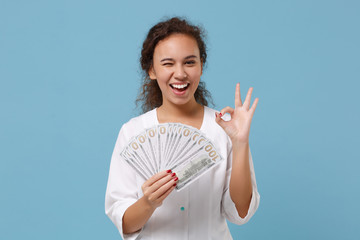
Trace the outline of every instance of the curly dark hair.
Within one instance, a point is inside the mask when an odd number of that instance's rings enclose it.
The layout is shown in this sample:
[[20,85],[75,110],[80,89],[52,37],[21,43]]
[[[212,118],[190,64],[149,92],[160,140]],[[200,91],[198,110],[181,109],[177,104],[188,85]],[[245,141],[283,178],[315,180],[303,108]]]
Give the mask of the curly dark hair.
[[[205,39],[205,32],[201,27],[190,24],[185,18],[174,17],[173,18],[160,22],[152,27],[149,31],[146,38],[143,43],[140,60],[143,76],[143,84],[137,99],[136,104],[141,103],[142,111],[146,112],[162,105],[162,93],[158,85],[157,81],[151,80],[148,73],[152,66],[153,62],[153,56],[156,45],[162,40],[173,34],[178,33],[185,34],[195,39],[199,48],[200,56],[203,66],[205,65],[207,57],[206,45],[203,39]],[[194,95],[196,101],[204,106],[208,106],[208,100],[212,105],[213,103],[210,93],[206,90],[204,82],[200,81],[197,89]]]

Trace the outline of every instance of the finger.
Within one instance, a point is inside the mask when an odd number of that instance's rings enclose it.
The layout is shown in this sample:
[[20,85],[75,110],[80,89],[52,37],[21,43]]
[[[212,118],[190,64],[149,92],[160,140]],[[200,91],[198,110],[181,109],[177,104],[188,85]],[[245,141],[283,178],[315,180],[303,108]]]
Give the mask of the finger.
[[163,202],[166,197],[175,189],[176,185],[173,184],[170,189],[167,190],[163,195],[159,197],[159,201],[162,202]]
[[254,113],[258,103],[259,99],[257,97],[254,101],[250,110],[251,114],[252,117]]
[[164,170],[154,175],[147,180],[143,185],[144,187],[148,187],[152,185],[160,179],[168,175],[171,175],[172,174],[171,170]]
[[149,186],[150,192],[154,192],[156,191],[164,185],[170,181],[177,176],[175,176],[175,173],[170,174],[172,175],[168,175],[160,179],[153,184],[154,185]]
[[225,127],[226,123],[227,122],[222,119],[222,115],[223,117],[225,113],[229,113],[231,116],[234,112],[234,109],[228,106],[224,108],[219,112],[221,113],[215,113],[215,121],[223,128]]
[[153,195],[154,199],[158,199],[162,197],[162,195],[166,194],[167,191],[173,187],[175,187],[176,183],[178,180],[177,176],[176,178],[171,179],[170,181],[164,184],[153,193]]
[[242,105],[241,97],[240,88],[240,83],[238,83],[236,84],[235,97],[235,107],[241,107]]
[[249,89],[247,93],[247,95],[245,99],[244,104],[245,109],[246,109],[248,110],[250,106],[251,97],[253,89],[252,87],[250,88]]
[[220,126],[224,129],[227,123],[227,122],[222,119],[220,113],[215,113],[216,117],[215,120],[219,126]]
[[234,109],[228,106],[224,108],[220,111],[220,117],[221,117],[226,113],[230,113],[228,114],[232,115],[234,111]]

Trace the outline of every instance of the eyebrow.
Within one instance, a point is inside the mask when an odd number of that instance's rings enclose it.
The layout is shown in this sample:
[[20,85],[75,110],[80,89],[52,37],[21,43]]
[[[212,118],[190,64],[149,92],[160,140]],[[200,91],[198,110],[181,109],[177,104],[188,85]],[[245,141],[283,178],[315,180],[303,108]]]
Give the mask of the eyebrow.
[[[159,62],[170,61],[174,61],[174,59],[172,58],[165,58],[163,59]],[[198,56],[192,55],[190,55],[184,58],[186,59],[184,60],[192,58],[196,58]]]

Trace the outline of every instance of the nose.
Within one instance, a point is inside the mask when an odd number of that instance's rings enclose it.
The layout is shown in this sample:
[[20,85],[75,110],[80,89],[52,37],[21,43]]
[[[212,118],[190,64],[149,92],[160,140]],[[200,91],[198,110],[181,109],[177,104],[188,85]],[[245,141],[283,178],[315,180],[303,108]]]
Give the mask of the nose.
[[182,80],[186,78],[187,76],[187,75],[183,66],[181,65],[177,65],[175,69],[175,71],[174,75],[176,79]]

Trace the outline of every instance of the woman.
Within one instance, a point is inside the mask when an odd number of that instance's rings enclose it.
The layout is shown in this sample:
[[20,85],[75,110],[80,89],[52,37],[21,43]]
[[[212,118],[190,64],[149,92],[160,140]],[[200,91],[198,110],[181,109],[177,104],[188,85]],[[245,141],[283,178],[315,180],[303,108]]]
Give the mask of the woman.
[[[106,213],[116,226],[124,239],[232,239],[226,223],[226,219],[236,224],[246,223],[258,208],[260,197],[258,193],[252,160],[249,149],[249,134],[251,122],[258,100],[250,107],[252,88],[250,88],[243,105],[241,100],[239,83],[236,85],[235,100],[235,109],[226,106],[219,113],[207,106],[209,95],[200,81],[207,55],[202,30],[198,27],[191,25],[184,19],[173,18],[157,24],[151,28],[143,44],[141,62],[145,77],[139,100],[143,102],[144,114],[132,119],[122,126],[116,143],[111,162],[105,204]],[[169,122],[179,122],[199,129],[210,139],[225,160],[216,166],[180,192],[173,191],[177,181],[176,173],[166,170],[160,172],[145,181],[120,157],[120,152],[133,136],[154,125]],[[225,121],[221,118],[226,112],[231,115],[231,121]]]

